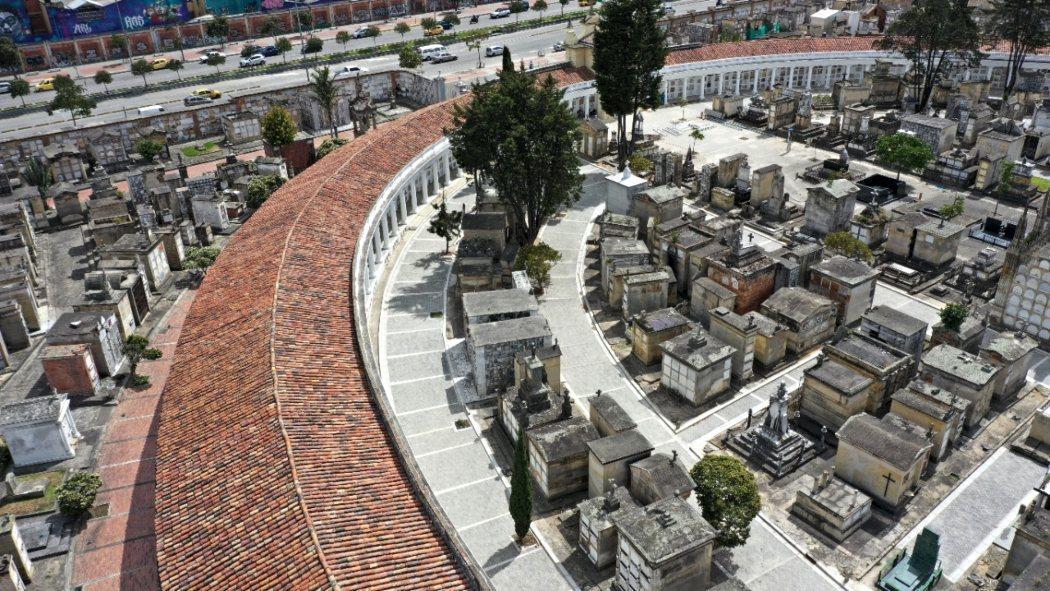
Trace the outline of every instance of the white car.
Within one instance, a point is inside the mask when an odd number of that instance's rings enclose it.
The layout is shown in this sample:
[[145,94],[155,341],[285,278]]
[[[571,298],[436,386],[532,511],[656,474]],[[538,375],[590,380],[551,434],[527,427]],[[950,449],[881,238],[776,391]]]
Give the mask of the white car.
[[488,57],[501,56],[504,52],[504,45],[490,45],[485,48],[485,56]]
[[258,66],[266,64],[266,59],[261,53],[257,53],[247,57],[240,59],[240,67],[251,67]]
[[209,50],[200,56],[199,61],[201,63],[206,63],[209,58],[214,55],[216,56],[220,56],[224,55],[220,52],[215,50]]
[[512,14],[509,8],[501,8],[490,12],[490,19],[496,19],[508,17]]
[[339,79],[339,78],[352,77],[367,73],[369,72],[368,68],[360,66],[344,66],[334,71],[334,78]]
[[357,29],[352,33],[352,38],[357,39],[368,37],[369,31],[366,27],[361,27]]

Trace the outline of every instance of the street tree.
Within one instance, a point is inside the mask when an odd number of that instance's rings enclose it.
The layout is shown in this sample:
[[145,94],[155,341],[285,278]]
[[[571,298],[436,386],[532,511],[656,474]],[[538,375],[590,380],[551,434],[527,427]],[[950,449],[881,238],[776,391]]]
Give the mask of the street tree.
[[366,37],[370,37],[373,41],[373,48],[376,49],[378,39],[381,35],[382,31],[378,26],[374,25],[370,25],[365,29]]
[[422,63],[422,57],[416,49],[407,45],[403,45],[399,51],[399,67],[411,70],[419,67]]
[[109,40],[109,45],[111,50],[115,48],[121,52],[121,62],[126,58],[130,58],[130,44],[128,38],[122,34],[113,34]]
[[131,72],[133,75],[142,77],[144,83],[144,87],[148,87],[147,77],[153,70],[151,64],[144,59],[137,59],[131,63]]
[[184,62],[178,59],[173,59],[167,64],[167,69],[171,70],[176,72],[178,79],[181,80],[181,70],[184,69]]
[[310,36],[305,42],[303,52],[312,54],[313,53],[317,53],[321,51],[323,47],[323,41],[321,38],[314,36]]
[[278,24],[275,18],[270,17],[260,26],[259,33],[264,37],[270,37],[275,35],[278,31]]
[[156,360],[161,358],[162,354],[160,350],[149,347],[150,343],[148,338],[138,335],[133,335],[128,336],[124,344],[122,351],[128,361],[129,367],[128,384],[134,387],[141,387],[149,384],[149,380],[148,376],[138,376],[137,371],[139,363],[144,360]]
[[897,180],[899,180],[901,172],[905,170],[909,172],[922,169],[930,161],[934,158],[934,154],[928,145],[913,135],[901,133],[881,137],[876,144],[876,154],[882,162],[897,169]]
[[856,237],[846,231],[829,233],[825,238],[824,245],[827,250],[833,253],[840,254],[846,257],[867,262],[873,261],[873,255],[869,247]]
[[594,35],[594,62],[595,82],[600,98],[603,110],[616,118],[618,143],[617,158],[618,169],[623,170],[636,141],[637,126],[627,129],[628,116],[635,121],[640,110],[658,106],[660,101],[659,93],[661,78],[659,71],[664,65],[667,52],[666,35],[657,25],[662,9],[660,0],[606,0],[599,12],[599,23]]
[[959,331],[963,323],[969,316],[969,309],[966,305],[957,302],[953,302],[948,304],[940,310],[939,315],[941,322],[946,329],[956,332]]
[[20,98],[23,106],[25,106],[25,96],[31,95],[31,88],[29,82],[20,78],[16,78],[11,81],[9,91],[12,97]]
[[443,17],[441,22],[445,25],[447,25],[449,29],[451,29],[461,24],[459,16],[454,13],[449,13]]
[[151,162],[155,160],[156,157],[164,152],[164,145],[160,143],[146,138],[144,138],[135,143],[134,150],[144,159]]
[[404,42],[405,35],[411,31],[411,27],[403,21],[398,21],[394,27],[394,31],[400,35],[402,39],[402,42]]
[[[469,106],[457,105],[454,109],[454,129],[448,134],[458,163],[492,181],[501,201],[509,207],[516,223],[518,245],[534,243],[542,224],[561,207],[579,199],[582,181],[574,148],[580,136],[576,119],[561,100],[563,93],[550,75],[538,81],[528,74],[508,70],[500,72],[498,81],[475,93]],[[473,147],[466,145],[476,138],[480,143]]]
[[476,30],[470,33],[465,39],[465,43],[468,50],[476,51],[478,56],[478,68],[484,67],[483,66],[481,51],[483,43],[487,36]]
[[313,18],[312,14],[308,11],[300,11],[295,13],[296,22],[297,22],[300,29],[305,29],[310,31],[313,24]]
[[509,47],[504,46],[502,54],[502,63],[501,70],[507,72],[514,72],[514,65],[512,56]]
[[744,544],[750,536],[750,525],[761,509],[761,501],[755,479],[742,462],[733,456],[710,454],[704,456],[689,472],[695,485],[696,499],[701,508],[703,517],[718,531],[716,541],[719,546],[729,548]]
[[444,239],[446,244],[445,253],[449,252],[450,242],[461,234],[461,227],[463,212],[456,210],[448,210],[445,202],[443,199],[440,204],[432,205],[438,212],[431,218],[427,232]]
[[924,112],[928,106],[934,87],[949,74],[954,65],[973,67],[979,63],[981,58],[980,48],[981,42],[978,28],[965,1],[957,0],[917,0],[890,24],[883,38],[877,42],[878,47],[885,50],[898,52],[911,62],[910,73],[914,96],[918,98],[915,112]]
[[263,117],[261,123],[262,135],[267,144],[277,149],[294,141],[295,136],[298,131],[294,120],[289,112],[281,106],[273,105]]
[[952,202],[942,205],[938,210],[939,215],[945,220],[950,220],[963,214],[965,210],[965,202],[962,195],[956,195]]
[[207,56],[207,57],[204,63],[207,65],[215,67],[218,74],[220,71],[220,67],[226,62],[226,58],[223,54],[215,53]]
[[98,70],[93,77],[94,82],[104,86],[106,92],[108,92],[108,84],[113,82],[113,78],[112,74],[108,70]]
[[437,20],[431,17],[425,17],[420,20],[420,28],[425,32],[438,26],[439,26]]
[[560,5],[560,16],[564,16],[564,11],[565,7],[569,4],[570,0],[558,0]]
[[326,115],[330,124],[333,137],[338,137],[338,124],[335,111],[338,93],[334,77],[328,67],[324,66],[311,72],[308,88],[313,99]]
[[509,5],[508,8],[511,14],[514,14],[516,23],[520,22],[520,15],[530,9],[527,1],[523,0],[512,0]]
[[174,48],[180,51],[180,57],[181,61],[186,62],[185,49],[185,45],[180,35],[171,40]]
[[293,47],[291,41],[285,37],[281,37],[275,40],[275,47],[278,53],[282,56],[282,60],[286,63],[287,61],[287,53],[292,50]]
[[345,30],[341,30],[336,33],[335,41],[342,46],[344,51],[346,50],[346,45],[350,42],[351,38],[349,33]]
[[550,270],[562,257],[559,252],[544,242],[524,245],[520,248],[515,263],[515,270],[524,270],[529,277],[541,288],[545,289],[550,284]]
[[994,40],[1005,42],[1009,47],[1002,97],[1004,102],[1010,97],[1016,85],[1019,73],[1029,55],[1033,52],[1047,47],[1050,43],[1050,0],[991,0],[992,9],[986,24],[986,33]]
[[509,499],[509,511],[514,522],[515,533],[519,540],[523,540],[528,533],[531,526],[532,510],[532,485],[528,467],[528,461],[525,443],[526,438],[523,426],[519,427],[511,476],[511,491]]
[[544,0],[535,0],[532,6],[532,10],[540,14],[542,19],[543,13],[547,10],[548,6],[547,2]]
[[284,184],[285,180],[283,177],[276,175],[266,175],[262,176],[255,176],[250,179],[248,184],[246,198],[246,204],[253,209],[257,209],[268,199],[270,195]]
[[224,47],[226,41],[230,32],[230,27],[229,22],[226,16],[221,15],[214,15],[213,19],[207,22],[205,26],[205,33],[208,37],[220,39],[220,47]]
[[259,47],[250,42],[248,42],[242,46],[240,54],[241,57],[249,57],[254,54],[259,52]]
[[22,64],[20,54],[15,44],[10,37],[0,37],[0,71],[9,72],[20,73],[22,69]]
[[49,115],[62,110],[69,112],[75,127],[77,116],[87,117],[96,106],[96,101],[84,95],[84,90],[67,76],[56,76],[54,82],[55,96],[45,109]]

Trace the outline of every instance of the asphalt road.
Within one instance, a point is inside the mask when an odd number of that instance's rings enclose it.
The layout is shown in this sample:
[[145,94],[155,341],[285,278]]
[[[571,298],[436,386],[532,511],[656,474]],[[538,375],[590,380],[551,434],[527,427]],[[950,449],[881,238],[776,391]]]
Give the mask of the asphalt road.
[[[565,23],[490,37],[488,44],[501,44],[509,47],[515,60],[538,66],[549,61],[562,61],[564,54],[551,52],[554,44],[564,39]],[[190,92],[188,87],[146,93],[138,96],[100,100],[92,117],[77,119],[77,126],[114,122],[137,116],[137,108],[162,104],[168,112],[185,109],[181,101]],[[501,57],[486,58],[481,54],[482,67],[478,69],[479,53],[469,51],[463,43],[454,43],[447,48],[458,60],[441,64],[425,63],[418,71],[429,76],[441,74],[452,80],[468,80],[489,75],[500,63]],[[212,83],[206,86],[222,91],[224,101],[240,95],[287,87],[290,83],[306,82],[307,69],[300,69]],[[0,119],[0,132],[18,137],[28,137],[74,128],[67,113],[58,112],[50,116],[42,111]],[[198,63],[197,57],[208,50],[218,49],[227,55],[227,61],[219,71],[237,70],[241,44],[227,44],[225,48],[204,47],[187,50],[184,70],[178,73],[168,70],[155,71],[146,76],[148,84],[214,72],[214,67]],[[110,90],[144,85],[143,79],[130,73],[126,62],[115,61],[80,67],[81,81],[89,92],[98,92],[98,86],[91,79],[93,72],[105,68],[114,74]],[[461,13],[462,23],[456,30],[461,30],[512,22],[514,17],[492,20],[487,13],[498,5],[489,5]],[[399,67],[396,54],[328,64],[332,68],[352,64],[366,67],[372,72]],[[372,46],[372,39],[354,39],[344,48],[333,40],[337,28],[317,32],[325,40],[322,55],[338,53],[351,49]],[[714,0],[684,0],[672,3],[677,13],[705,9],[714,5]],[[62,73],[73,74],[72,67],[37,73],[26,77],[32,81]],[[54,92],[45,90],[27,97],[27,103],[41,103],[49,101]],[[378,39],[379,44],[399,41],[399,36],[390,29],[392,22]],[[18,103],[19,99],[0,94],[0,108]],[[179,51],[143,56],[149,59],[163,56],[179,59]],[[422,38],[422,30],[414,25],[406,39]],[[469,19],[472,11],[483,11],[478,23],[470,26]],[[578,0],[574,0],[566,6],[565,11],[579,10]],[[289,59],[301,57],[297,44],[288,55]],[[550,16],[557,14],[559,5],[555,4],[543,14]],[[524,20],[538,18],[538,14],[531,11],[519,17]],[[282,57],[269,57],[269,63],[280,62]],[[259,45],[270,44],[270,39],[254,41]],[[363,24],[344,28],[351,32]]]

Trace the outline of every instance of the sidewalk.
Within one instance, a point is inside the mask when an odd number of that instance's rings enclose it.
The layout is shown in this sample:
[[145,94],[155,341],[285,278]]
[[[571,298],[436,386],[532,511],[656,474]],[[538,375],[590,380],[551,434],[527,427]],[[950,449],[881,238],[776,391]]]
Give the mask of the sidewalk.
[[108,515],[88,521],[85,529],[78,534],[75,541],[73,587],[81,586],[83,591],[109,591],[114,590],[159,591],[160,587],[156,557],[154,518],[156,431],[161,394],[174,358],[175,347],[185,318],[196,292],[184,291],[151,333],[152,346],[163,351],[162,359],[155,361],[142,361],[138,372],[151,378],[151,385],[143,391],[125,390],[121,395],[113,416],[103,436],[98,470],[104,482],[95,506],[108,505]]

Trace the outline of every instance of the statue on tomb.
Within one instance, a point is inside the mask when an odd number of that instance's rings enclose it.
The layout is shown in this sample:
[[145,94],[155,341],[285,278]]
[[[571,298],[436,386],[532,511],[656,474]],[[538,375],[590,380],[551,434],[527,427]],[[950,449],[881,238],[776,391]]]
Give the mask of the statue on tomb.
[[769,407],[763,427],[767,435],[777,440],[782,439],[788,435],[790,431],[790,427],[787,414],[788,408],[787,391],[785,383],[781,382],[776,392],[770,399]]

